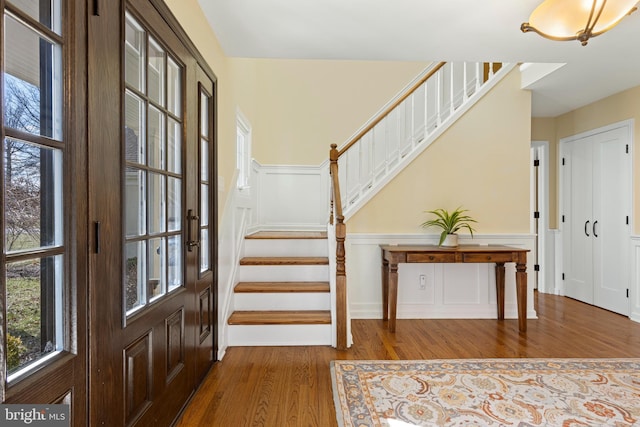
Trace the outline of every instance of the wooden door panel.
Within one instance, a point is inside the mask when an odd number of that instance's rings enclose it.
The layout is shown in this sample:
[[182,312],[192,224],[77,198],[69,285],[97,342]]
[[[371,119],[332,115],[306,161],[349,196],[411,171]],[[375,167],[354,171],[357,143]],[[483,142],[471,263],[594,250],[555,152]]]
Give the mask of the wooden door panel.
[[152,338],[152,332],[150,331],[138,339],[123,350],[124,360],[125,408],[125,424],[130,425],[142,415],[152,404],[153,385],[152,378],[153,374],[152,369],[152,350],[151,346]]

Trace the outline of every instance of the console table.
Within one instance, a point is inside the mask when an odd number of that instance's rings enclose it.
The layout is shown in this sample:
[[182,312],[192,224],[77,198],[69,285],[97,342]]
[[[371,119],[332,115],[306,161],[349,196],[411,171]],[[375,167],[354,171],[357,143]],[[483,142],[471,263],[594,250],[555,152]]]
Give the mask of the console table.
[[496,279],[496,288],[498,319],[504,320],[505,262],[512,262],[516,263],[516,286],[519,330],[523,333],[527,329],[527,288],[526,255],[529,250],[520,248],[498,245],[463,245],[453,248],[442,247],[431,245],[381,245],[382,255],[383,320],[388,320],[388,330],[395,333],[396,323],[397,297],[398,287],[398,263],[495,263]]

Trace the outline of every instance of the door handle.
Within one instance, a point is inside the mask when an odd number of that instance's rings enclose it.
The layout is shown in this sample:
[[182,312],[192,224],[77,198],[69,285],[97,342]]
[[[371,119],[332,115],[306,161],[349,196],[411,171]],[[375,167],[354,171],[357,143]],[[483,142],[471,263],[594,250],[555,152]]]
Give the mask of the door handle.
[[596,233],[596,224],[598,223],[597,219],[593,224],[592,232],[595,238],[596,237],[597,239],[598,235]]
[[588,219],[585,223],[584,230],[586,236],[589,237],[591,236],[588,233],[588,225],[590,222]]
[[193,225],[195,221],[195,228],[197,233],[199,216],[193,214],[193,210],[189,209],[187,213],[187,251],[192,252],[194,247],[199,247],[200,243],[199,239],[193,237]]

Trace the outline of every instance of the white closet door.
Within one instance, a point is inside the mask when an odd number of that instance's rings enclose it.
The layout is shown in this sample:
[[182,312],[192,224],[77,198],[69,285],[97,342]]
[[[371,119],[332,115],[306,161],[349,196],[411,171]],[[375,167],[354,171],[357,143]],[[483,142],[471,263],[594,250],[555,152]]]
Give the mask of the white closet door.
[[594,198],[593,218],[594,224],[592,229],[594,253],[594,305],[625,315],[629,315],[629,301],[626,294],[628,286],[628,252],[629,226],[626,221],[630,214],[630,191],[631,179],[630,157],[626,148],[628,143],[625,128],[618,128],[595,136],[593,151],[594,166],[593,171],[593,190]]
[[564,259],[565,295],[593,305],[593,271],[592,267],[593,247],[593,241],[591,235],[592,224],[591,220],[593,199],[591,180],[592,164],[592,150],[591,145],[592,137],[566,142],[564,153],[565,157],[564,174],[564,206],[565,226],[563,231],[564,243]]
[[629,127],[625,125],[567,141],[563,145],[563,154],[565,161],[563,168],[563,214],[565,218],[563,230],[563,270],[565,278],[565,295],[624,315],[629,314],[629,301],[627,297],[629,274],[628,244],[630,233],[629,218],[631,214],[631,162],[628,150],[631,140]]

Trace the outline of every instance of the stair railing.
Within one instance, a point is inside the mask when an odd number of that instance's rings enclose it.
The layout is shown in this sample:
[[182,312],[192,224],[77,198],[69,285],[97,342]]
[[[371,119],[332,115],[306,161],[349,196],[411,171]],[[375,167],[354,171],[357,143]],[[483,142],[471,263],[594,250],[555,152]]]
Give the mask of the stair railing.
[[[343,205],[343,199],[347,208],[365,197],[374,185],[378,184],[410,153],[416,150],[417,146],[432,137],[467,104],[472,96],[479,93],[482,86],[491,81],[504,64],[476,62],[450,63],[440,62],[425,70],[423,74],[398,95],[367,123],[339,149],[336,144],[331,144],[329,157],[330,161],[331,191],[330,223],[333,227],[336,241],[335,278],[335,293],[336,347],[341,350],[347,349],[348,322],[347,301],[347,283],[345,257],[346,226]],[[340,181],[346,184],[341,190]]]

